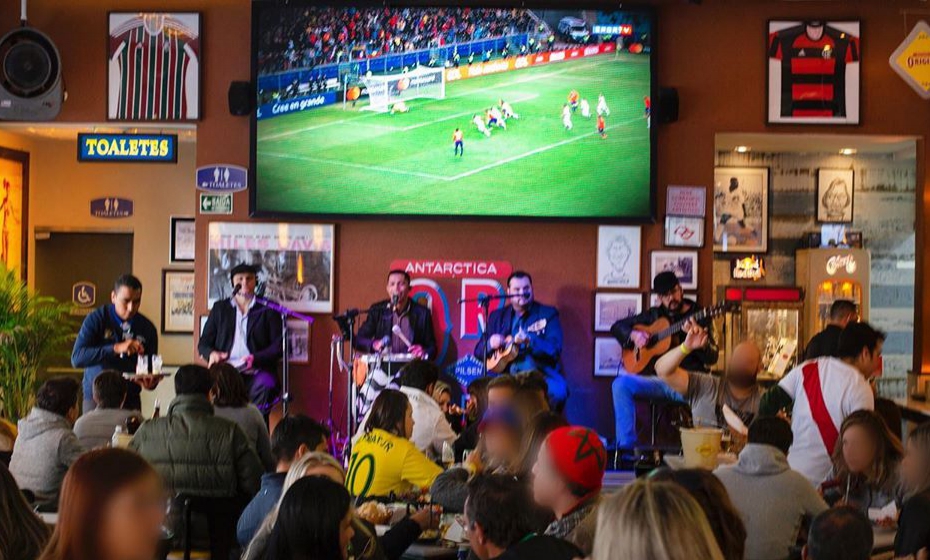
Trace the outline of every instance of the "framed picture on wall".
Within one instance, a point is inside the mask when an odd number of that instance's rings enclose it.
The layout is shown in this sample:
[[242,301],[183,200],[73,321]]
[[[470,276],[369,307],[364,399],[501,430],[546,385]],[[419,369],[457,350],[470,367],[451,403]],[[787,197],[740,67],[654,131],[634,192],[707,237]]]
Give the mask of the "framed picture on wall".
[[768,124],[860,124],[860,76],[861,38],[859,21],[791,20],[769,20],[767,34]]
[[194,334],[194,288],[195,284],[193,271],[162,269],[162,312],[161,333],[166,334]]
[[666,216],[665,223],[665,245],[671,247],[703,247],[704,243],[704,217]]
[[170,263],[192,263],[195,259],[195,219],[192,217],[180,217],[172,216],[170,219]]
[[638,314],[642,312],[643,295],[639,293],[626,294],[622,293],[595,293],[595,322],[594,331],[599,332],[607,332],[615,322]]
[[28,193],[29,187],[29,153],[0,147],[0,269],[17,271],[21,280],[26,280],[27,270]]
[[619,367],[622,362],[622,348],[619,342],[613,337],[599,337],[595,339],[594,360],[594,376],[607,376],[614,377],[618,375]]
[[821,223],[852,223],[854,207],[854,171],[850,169],[823,169],[818,169],[816,195],[817,211],[816,220]]
[[108,66],[107,97],[107,116],[110,120],[133,121],[182,121],[199,120],[201,116],[201,69],[202,53],[201,14],[197,12],[114,12],[108,14],[107,62]]
[[671,271],[675,274],[684,290],[693,290],[697,288],[698,261],[698,251],[652,251],[652,273],[650,278],[654,279],[659,273]]
[[288,349],[289,361],[293,363],[308,363],[310,352],[310,326],[308,322],[297,320],[288,320]]
[[641,228],[637,226],[598,226],[597,278],[597,288],[639,288],[640,282],[641,238]]
[[768,214],[769,168],[716,167],[715,171],[714,204],[714,251],[720,252],[767,253],[768,235]]
[[332,313],[333,307],[334,225],[327,224],[229,222],[210,222],[208,229],[208,304],[231,297],[232,287],[228,273],[234,266],[244,263],[259,267],[257,291],[266,297],[302,313]]

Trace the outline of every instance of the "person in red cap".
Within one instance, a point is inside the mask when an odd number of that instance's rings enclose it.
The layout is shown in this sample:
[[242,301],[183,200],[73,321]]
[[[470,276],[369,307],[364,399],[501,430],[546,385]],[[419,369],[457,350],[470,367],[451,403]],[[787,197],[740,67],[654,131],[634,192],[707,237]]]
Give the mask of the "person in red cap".
[[576,545],[587,556],[591,554],[597,519],[597,509],[600,499],[600,493],[607,460],[606,451],[597,433],[589,428],[578,426],[570,426],[557,429],[548,436],[540,449],[536,464],[533,468],[533,497],[537,504],[552,510],[556,518],[546,529],[544,534],[569,541]]

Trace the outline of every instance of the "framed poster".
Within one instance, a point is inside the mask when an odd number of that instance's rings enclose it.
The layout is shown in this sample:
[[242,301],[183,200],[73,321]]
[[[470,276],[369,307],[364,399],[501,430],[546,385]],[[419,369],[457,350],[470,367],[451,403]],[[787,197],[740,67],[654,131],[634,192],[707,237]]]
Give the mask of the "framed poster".
[[813,124],[860,124],[860,76],[861,38],[859,21],[791,20],[769,20],[768,25],[767,44],[768,74],[768,123]]
[[238,264],[245,263],[259,267],[257,292],[267,298],[278,302],[296,311],[306,313],[332,313],[333,307],[334,225],[319,224],[222,222],[210,222],[208,229],[208,305],[231,296],[232,288],[228,272]]
[[666,210],[667,215],[698,217],[704,217],[706,214],[706,188],[702,186],[687,186],[669,185],[667,189]]
[[162,334],[194,334],[194,288],[195,284],[193,271],[187,271],[163,269],[162,274],[162,313],[161,330]]
[[199,120],[201,116],[201,65],[202,55],[201,14],[197,12],[109,12],[108,19],[107,61],[108,65],[107,96],[107,116],[110,120],[133,121],[182,121]]
[[29,175],[29,153],[0,147],[0,269],[17,271],[21,280],[26,280],[27,266],[28,197]]
[[171,263],[192,263],[195,259],[195,219],[192,217],[180,217],[172,216],[170,219],[170,253],[169,257]]
[[607,376],[614,377],[618,375],[619,369],[622,362],[622,348],[619,342],[613,337],[599,337],[595,339],[594,360],[594,376]]
[[703,247],[704,243],[704,217],[666,216],[665,225],[665,245],[671,247]]
[[596,287],[615,288],[639,288],[640,282],[641,238],[641,228],[637,226],[598,226],[597,278]]
[[675,274],[684,290],[693,290],[697,288],[698,261],[698,251],[652,251],[652,272],[651,279],[660,273],[670,271]]
[[289,361],[293,363],[308,363],[310,354],[309,350],[310,346],[310,324],[304,321],[292,319],[288,321],[288,351]]
[[714,205],[714,251],[720,252],[767,253],[768,235],[768,212],[769,168],[716,167],[715,172]]
[[822,169],[818,169],[816,194],[817,210],[816,220],[820,223],[852,223],[854,207],[854,171],[850,169]]
[[614,322],[642,313],[643,296],[639,293],[626,294],[618,293],[595,293],[595,320],[594,331],[599,332],[608,332]]

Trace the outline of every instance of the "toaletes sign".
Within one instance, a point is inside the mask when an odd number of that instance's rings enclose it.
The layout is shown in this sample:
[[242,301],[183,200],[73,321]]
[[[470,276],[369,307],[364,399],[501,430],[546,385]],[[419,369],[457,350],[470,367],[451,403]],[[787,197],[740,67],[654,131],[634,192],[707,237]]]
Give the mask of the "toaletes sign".
[[78,133],[78,150],[77,154],[79,162],[115,162],[138,163],[177,163],[177,155],[178,138],[177,134],[116,134]]

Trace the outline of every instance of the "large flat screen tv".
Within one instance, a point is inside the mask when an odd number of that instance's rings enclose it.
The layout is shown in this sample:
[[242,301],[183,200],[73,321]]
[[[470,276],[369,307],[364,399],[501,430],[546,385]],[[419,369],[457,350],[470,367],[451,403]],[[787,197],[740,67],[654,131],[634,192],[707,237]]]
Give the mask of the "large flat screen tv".
[[341,216],[438,216],[648,220],[654,215],[655,137],[649,110],[655,93],[654,16],[648,9],[580,9],[567,0],[563,8],[376,5],[257,2],[253,4],[253,80],[257,101],[252,123],[251,214],[262,216],[312,215]]

